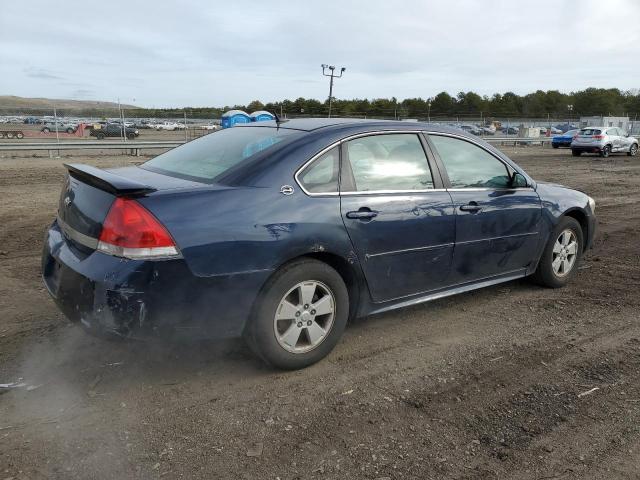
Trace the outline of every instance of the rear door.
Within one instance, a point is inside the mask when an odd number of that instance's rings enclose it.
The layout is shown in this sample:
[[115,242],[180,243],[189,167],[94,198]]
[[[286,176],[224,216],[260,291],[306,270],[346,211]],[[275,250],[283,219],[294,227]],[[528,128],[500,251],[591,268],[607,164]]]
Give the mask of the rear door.
[[611,143],[613,152],[618,152],[623,149],[623,145],[622,138],[618,129],[614,127],[606,129],[606,135],[608,136]]
[[447,284],[452,259],[455,230],[455,219],[450,195],[442,187],[442,183],[434,164],[430,163],[425,152],[426,143],[420,133],[381,133],[360,136],[342,144],[341,209],[343,221],[361,264],[374,302],[380,302],[437,289]]
[[[451,196],[456,215],[456,236],[451,278],[452,283],[459,284],[521,271],[530,265],[536,256],[541,215],[541,203],[536,191],[522,183],[512,186],[510,180],[511,172],[505,162],[481,146],[465,138],[448,135],[429,134],[428,139],[436,154],[445,184]],[[518,176],[524,183],[525,177]]]

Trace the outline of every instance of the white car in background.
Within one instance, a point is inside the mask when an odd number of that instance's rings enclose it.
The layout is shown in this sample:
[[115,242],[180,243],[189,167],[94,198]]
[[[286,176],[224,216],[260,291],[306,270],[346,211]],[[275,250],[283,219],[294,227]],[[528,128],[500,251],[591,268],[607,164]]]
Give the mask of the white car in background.
[[178,129],[179,129],[179,124],[175,122],[167,121],[160,123],[158,123],[153,127],[157,130],[163,130],[172,131]]

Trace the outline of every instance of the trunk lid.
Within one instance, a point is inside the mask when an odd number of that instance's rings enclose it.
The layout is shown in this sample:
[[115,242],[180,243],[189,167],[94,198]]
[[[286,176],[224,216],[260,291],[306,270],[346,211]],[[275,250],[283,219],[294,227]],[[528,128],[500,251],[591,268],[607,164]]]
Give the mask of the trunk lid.
[[106,217],[112,204],[117,197],[143,197],[158,191],[199,187],[206,187],[203,184],[167,176],[134,167],[128,167],[106,170],[79,164],[65,164],[69,174],[62,189],[59,201],[57,221],[68,240],[85,249],[95,250]]

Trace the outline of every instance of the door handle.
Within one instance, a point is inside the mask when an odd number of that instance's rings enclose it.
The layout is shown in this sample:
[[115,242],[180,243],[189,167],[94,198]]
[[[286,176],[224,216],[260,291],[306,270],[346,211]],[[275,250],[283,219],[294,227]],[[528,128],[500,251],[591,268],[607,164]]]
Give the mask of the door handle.
[[481,211],[483,207],[479,206],[476,202],[470,202],[470,203],[466,205],[462,205],[458,208],[462,211],[467,211],[473,213],[477,213]]
[[378,215],[378,211],[373,211],[367,208],[368,209],[361,209],[357,211],[350,211],[346,213],[346,217],[350,219],[355,219],[366,220],[374,218]]

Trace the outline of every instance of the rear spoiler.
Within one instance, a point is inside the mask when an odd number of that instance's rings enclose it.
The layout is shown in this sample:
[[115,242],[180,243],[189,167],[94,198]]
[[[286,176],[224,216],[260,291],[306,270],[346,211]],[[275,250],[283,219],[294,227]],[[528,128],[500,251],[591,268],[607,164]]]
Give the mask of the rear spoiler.
[[117,175],[105,170],[83,164],[64,164],[71,176],[87,184],[117,196],[134,196],[148,194],[156,191],[157,189],[139,182]]

